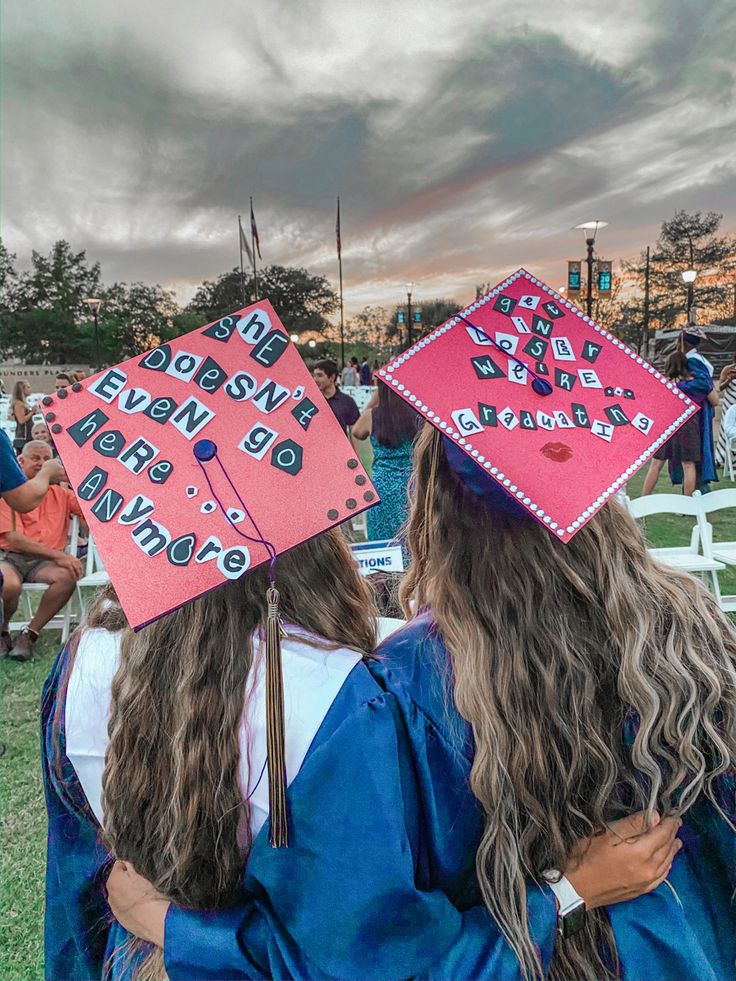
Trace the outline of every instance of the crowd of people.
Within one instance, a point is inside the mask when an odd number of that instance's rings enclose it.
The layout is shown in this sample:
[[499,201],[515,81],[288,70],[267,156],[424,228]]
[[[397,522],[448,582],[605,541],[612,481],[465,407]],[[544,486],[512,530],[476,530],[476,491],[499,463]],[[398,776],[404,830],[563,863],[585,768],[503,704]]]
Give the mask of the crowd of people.
[[[346,389],[363,380],[356,358],[342,370],[329,358],[313,366],[313,379],[354,447],[371,441],[373,482],[382,501],[366,514],[369,539],[403,540],[408,568],[399,590],[406,625],[378,646],[376,598],[354,563],[341,528],[310,537],[277,558],[289,847],[273,847],[274,794],[266,752],[272,738],[267,663],[273,652],[273,562],[263,564],[136,630],[130,628],[113,581],[99,593],[55,663],[44,688],[42,710],[43,773],[49,821],[45,940],[48,979],[410,979],[718,979],[735,978],[736,944],[732,915],[736,876],[736,629],[696,578],[657,564],[627,510],[612,498],[565,544],[466,453],[381,381],[362,413]],[[38,613],[13,645],[4,631],[1,641],[17,661],[31,656],[37,632],[70,596],[80,569],[63,550],[69,516],[82,515],[49,439],[35,438],[27,389],[19,382],[12,401],[16,446],[0,434],[0,537],[6,629],[24,580],[48,583]],[[687,494],[711,478],[713,382],[700,367],[697,332],[690,331],[667,363],[666,375],[702,407],[653,462],[644,485],[650,492],[665,461]],[[717,380],[723,400],[736,397],[736,363]],[[179,504],[163,490],[158,516]],[[430,400],[433,371],[427,369],[424,398]]]

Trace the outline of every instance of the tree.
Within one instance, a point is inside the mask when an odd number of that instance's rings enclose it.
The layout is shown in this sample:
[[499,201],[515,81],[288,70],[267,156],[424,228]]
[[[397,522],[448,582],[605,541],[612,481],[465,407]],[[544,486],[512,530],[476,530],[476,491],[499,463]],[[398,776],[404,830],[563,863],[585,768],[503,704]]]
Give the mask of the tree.
[[[385,353],[394,341],[397,332],[396,321],[383,306],[369,306],[363,308],[361,312],[352,316],[346,323],[345,340],[347,344],[363,344],[379,353]],[[339,340],[339,328],[332,327],[329,335],[331,340]]]
[[4,315],[13,311],[16,307],[18,299],[18,275],[15,268],[16,255],[10,252],[0,238],[0,314]]
[[134,356],[173,338],[180,333],[180,326],[177,321],[180,312],[173,293],[157,285],[148,285],[139,282],[131,284],[116,283],[103,291],[100,328],[104,359],[108,363]]
[[[12,288],[12,308],[3,318],[3,353],[31,362],[56,363],[89,361],[93,350],[93,336],[87,325],[88,312],[83,300],[100,294],[100,263],[89,265],[84,251],[74,253],[68,242],[61,240],[54,244],[47,257],[33,250],[31,270],[18,276]],[[5,253],[5,281],[13,284],[13,265],[9,253]]]
[[219,319],[252,302],[252,292],[247,286],[251,280],[246,278],[246,293],[244,298],[241,274],[239,268],[235,268],[230,271],[221,275],[215,280],[205,280],[197,289],[194,296],[186,308],[187,312],[195,313],[201,318],[203,323]]
[[[258,272],[258,296],[269,299],[286,329],[291,333],[300,333],[310,330],[322,332],[330,326],[326,316],[338,308],[338,297],[326,278],[310,274],[306,269],[276,265],[270,265]],[[205,281],[198,289],[186,310],[200,314],[205,321],[218,319],[244,306],[240,270],[236,268],[212,281]],[[249,304],[255,295],[255,282],[252,274],[245,274],[245,294]]]
[[440,298],[425,301],[419,304],[419,308],[421,311],[421,331],[425,332],[442,324],[461,310],[462,306],[455,299]]
[[[733,308],[733,284],[736,277],[736,237],[718,235],[723,215],[714,212],[689,214],[679,210],[669,221],[662,222],[660,235],[650,257],[650,300],[649,329],[668,328],[685,321],[687,310],[687,291],[680,274],[687,269],[695,269],[698,274],[693,290],[699,323],[707,323],[716,318],[728,316]],[[644,251],[637,259],[624,264],[624,269],[633,280],[639,294],[638,301],[630,303],[630,310],[642,323],[646,255]]]

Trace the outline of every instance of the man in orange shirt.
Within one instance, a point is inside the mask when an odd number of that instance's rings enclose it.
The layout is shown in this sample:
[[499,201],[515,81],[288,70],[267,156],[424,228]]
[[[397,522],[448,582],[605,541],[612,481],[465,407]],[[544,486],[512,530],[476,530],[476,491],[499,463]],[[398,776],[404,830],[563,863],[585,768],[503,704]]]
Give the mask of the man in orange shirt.
[[[18,514],[4,501],[0,501],[0,571],[4,580],[3,589],[4,621],[0,638],[0,654],[19,661],[30,660],[39,631],[68,602],[83,571],[79,560],[65,553],[70,514],[81,516],[80,507],[72,491],[52,484],[40,505],[26,514]],[[8,629],[9,620],[17,608],[23,582],[47,583],[39,608],[27,627],[20,632],[13,646]],[[47,443],[31,440],[23,449],[19,461],[25,476],[31,480],[51,457],[51,450]]]

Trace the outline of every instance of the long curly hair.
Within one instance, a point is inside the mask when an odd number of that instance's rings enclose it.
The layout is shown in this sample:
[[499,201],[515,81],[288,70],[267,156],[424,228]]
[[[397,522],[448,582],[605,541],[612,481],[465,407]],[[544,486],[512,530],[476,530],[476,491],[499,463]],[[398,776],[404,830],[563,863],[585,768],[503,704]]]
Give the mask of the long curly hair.
[[[703,793],[727,820],[715,796],[715,780],[736,765],[736,630],[698,580],[655,562],[629,512],[615,502],[609,503],[565,545],[533,520],[515,520],[486,508],[450,470],[435,430],[427,424],[415,444],[413,499],[407,535],[413,561],[400,591],[405,610],[430,608],[450,654],[454,702],[472,728],[476,749],[470,784],[486,815],[477,857],[477,874],[484,900],[529,978],[542,978],[542,966],[526,920],[526,880],[540,881],[544,869],[565,869],[578,840],[601,833],[609,820],[640,810],[670,814],[682,814]],[[604,910],[588,914],[586,931],[556,947],[552,978],[610,978],[618,974],[615,944]],[[632,747],[626,750],[621,733],[630,719],[639,720]]]
[[[238,781],[241,752],[239,737],[254,654],[252,636],[265,623],[268,568],[266,564],[137,631],[124,627],[119,668],[113,680],[108,746],[103,777],[104,841],[113,856],[131,862],[157,889],[179,905],[196,910],[228,906],[237,899],[250,845],[238,844],[238,828],[250,830],[249,807]],[[370,656],[376,645],[376,616],[371,593],[339,531],[333,529],[278,557],[277,570],[281,617],[316,636],[315,645],[326,649],[346,647]],[[125,956],[137,958],[134,974],[138,980],[165,977],[162,953],[157,950],[142,957],[147,945],[135,940],[126,946]],[[88,625],[118,628],[120,613],[109,591],[104,602],[94,605]]]

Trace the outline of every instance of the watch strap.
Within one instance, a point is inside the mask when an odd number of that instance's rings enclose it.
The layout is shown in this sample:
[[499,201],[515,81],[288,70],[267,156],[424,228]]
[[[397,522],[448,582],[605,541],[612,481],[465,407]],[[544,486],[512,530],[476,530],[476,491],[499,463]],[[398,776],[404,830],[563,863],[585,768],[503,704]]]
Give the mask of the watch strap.
[[559,910],[561,915],[564,915],[565,910],[577,906],[583,900],[566,877],[555,870],[546,870],[543,874],[544,878],[558,901]]

